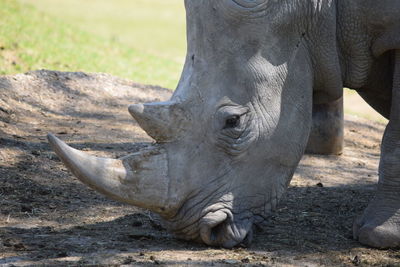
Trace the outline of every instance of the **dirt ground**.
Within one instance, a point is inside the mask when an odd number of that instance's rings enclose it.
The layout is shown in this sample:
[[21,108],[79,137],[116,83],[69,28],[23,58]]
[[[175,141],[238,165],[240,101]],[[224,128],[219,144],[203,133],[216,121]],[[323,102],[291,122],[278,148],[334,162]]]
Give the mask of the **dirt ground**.
[[227,250],[179,240],[166,232],[155,215],[150,212],[109,200],[80,183],[61,163],[51,150],[46,140],[46,133],[51,132],[75,147],[100,156],[119,157],[138,150],[151,141],[128,114],[127,104],[167,99],[172,93],[165,89],[142,85],[103,74],[68,73],[39,71],[25,74],[0,77],[0,266],[53,265],[105,265],[109,266],[130,265],[198,265],[291,266],[400,266],[400,250],[380,250],[364,247],[352,239],[352,223],[355,217],[360,214],[373,194],[377,177],[380,140],[385,125],[353,117],[346,116],[345,148],[343,156],[304,156],[284,200],[265,225],[256,229],[254,241],[251,247]]

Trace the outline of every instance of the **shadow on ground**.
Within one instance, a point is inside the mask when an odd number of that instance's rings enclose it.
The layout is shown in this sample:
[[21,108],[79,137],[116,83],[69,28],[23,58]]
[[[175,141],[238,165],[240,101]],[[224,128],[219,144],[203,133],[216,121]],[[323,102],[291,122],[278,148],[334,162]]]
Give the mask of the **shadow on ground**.
[[21,75],[0,77],[0,265],[37,265],[46,264],[69,265],[115,265],[128,264],[211,265],[244,264],[290,266],[322,265],[331,266],[378,265],[398,264],[400,260],[400,251],[385,251],[365,248],[352,239],[352,221],[362,211],[374,193],[379,156],[379,142],[385,126],[351,117],[346,117],[346,142],[344,154],[340,157],[320,156],[304,156],[287,193],[277,209],[263,225],[256,227],[254,241],[251,247],[229,250],[209,247],[176,239],[165,231],[158,217],[144,210],[117,203],[107,199],[84,186],[69,173],[50,149],[45,137],[48,132],[53,132],[74,147],[100,156],[119,157],[138,150],[152,142],[129,116],[126,106],[132,103],[166,100],[172,92],[156,87],[142,86],[104,74],[67,73],[44,71],[40,71]]

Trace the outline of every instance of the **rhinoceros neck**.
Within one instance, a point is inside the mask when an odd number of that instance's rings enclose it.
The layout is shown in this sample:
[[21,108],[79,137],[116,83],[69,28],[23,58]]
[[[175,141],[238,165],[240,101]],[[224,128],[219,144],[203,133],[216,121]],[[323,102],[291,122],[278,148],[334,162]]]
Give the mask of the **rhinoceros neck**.
[[[343,81],[345,86],[354,89],[359,89],[365,87],[368,83],[371,70],[375,61],[379,57],[385,52],[392,49],[384,40],[386,36],[390,36],[390,34],[397,26],[397,33],[399,28],[398,10],[400,10],[400,1],[385,1],[385,4],[378,1],[346,0],[337,0],[337,26],[338,24],[337,36],[342,62]],[[398,37],[398,34],[393,35]]]

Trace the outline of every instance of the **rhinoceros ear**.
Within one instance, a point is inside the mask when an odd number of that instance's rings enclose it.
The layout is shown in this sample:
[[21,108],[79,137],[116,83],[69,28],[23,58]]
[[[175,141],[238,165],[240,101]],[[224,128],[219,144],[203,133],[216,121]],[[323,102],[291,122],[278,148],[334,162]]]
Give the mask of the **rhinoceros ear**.
[[146,132],[150,136],[158,142],[162,143],[171,142],[177,139],[183,131],[188,120],[185,115],[183,110],[179,107],[178,103],[171,101],[166,102],[159,102],[143,104],[135,104],[129,106],[129,112],[139,124]]

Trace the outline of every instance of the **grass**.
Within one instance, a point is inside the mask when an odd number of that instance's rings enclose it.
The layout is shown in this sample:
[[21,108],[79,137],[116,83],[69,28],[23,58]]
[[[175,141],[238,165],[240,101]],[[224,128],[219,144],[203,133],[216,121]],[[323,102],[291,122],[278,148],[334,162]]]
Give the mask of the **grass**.
[[123,44],[141,51],[145,51],[164,58],[174,60],[178,63],[182,63],[185,53],[186,48],[185,35],[185,20],[184,5],[183,0],[85,0],[20,0],[21,2],[31,4],[40,10],[69,22],[70,23],[81,28],[90,33],[101,36],[108,39],[117,40]]
[[[163,32],[163,29],[155,29],[155,32],[151,32],[151,28],[157,28],[155,24],[140,28],[140,18],[136,18],[137,35],[133,29],[131,36],[143,36],[140,42],[133,42],[134,38],[128,40],[123,38],[127,33],[129,26],[122,27],[125,17],[110,9],[113,5],[106,3],[111,1],[96,0],[102,4],[98,8],[99,12],[90,8],[94,0],[80,1],[70,0],[66,1],[54,0],[31,1],[35,6],[30,5],[27,1],[1,0],[0,5],[0,67],[0,74],[9,74],[44,68],[69,71],[105,72],[146,84],[155,84],[170,88],[175,88],[180,75],[184,52],[184,43],[181,39],[175,41],[177,45],[165,53],[163,51],[174,41],[172,37],[165,43],[161,40],[163,36],[157,36],[157,31]],[[107,26],[106,17],[100,16],[108,11],[122,20]],[[142,10],[146,10],[144,1],[158,2],[151,0],[136,1],[116,0],[111,3],[121,2],[126,4],[123,9],[129,10],[126,2],[135,2],[142,3]],[[86,17],[91,12],[99,14],[97,21]],[[74,8],[80,10],[81,14],[72,12]],[[111,36],[107,36],[107,31],[116,33]],[[85,25],[84,20],[93,21]],[[174,35],[180,35],[177,29]],[[185,38],[184,32],[181,38]],[[138,9],[136,12],[143,12]],[[163,20],[167,20],[167,15]],[[176,23],[177,19],[170,27]]]

